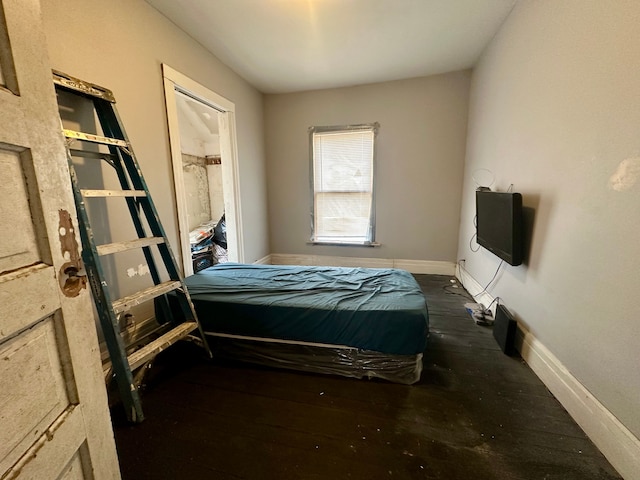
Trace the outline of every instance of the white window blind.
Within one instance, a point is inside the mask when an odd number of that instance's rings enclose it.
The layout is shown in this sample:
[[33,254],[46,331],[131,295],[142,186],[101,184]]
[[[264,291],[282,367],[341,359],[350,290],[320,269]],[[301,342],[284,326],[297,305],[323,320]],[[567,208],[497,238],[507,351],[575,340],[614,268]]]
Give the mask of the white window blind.
[[316,242],[365,244],[373,241],[374,142],[376,131],[376,125],[348,127],[325,127],[311,130],[312,159],[313,207],[314,228],[312,240]]

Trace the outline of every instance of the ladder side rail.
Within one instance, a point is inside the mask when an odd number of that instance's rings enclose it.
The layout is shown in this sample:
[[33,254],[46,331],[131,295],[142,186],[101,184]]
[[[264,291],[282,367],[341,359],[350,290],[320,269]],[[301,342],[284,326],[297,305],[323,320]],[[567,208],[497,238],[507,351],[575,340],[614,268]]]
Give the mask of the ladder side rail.
[[137,162],[133,156],[125,152],[121,151],[121,155],[125,159],[124,163],[135,188],[146,192],[147,196],[139,199],[139,202],[145,212],[153,236],[162,237],[165,239],[165,243],[157,246],[162,256],[171,280],[181,280],[182,276],[176,267],[177,263],[168,242],[168,239],[159,219],[159,215],[150,194],[146,183],[140,173],[140,168]]
[[68,154],[68,161],[73,193],[77,209],[81,240],[83,247],[82,255],[102,329],[109,352],[116,381],[125,409],[128,420],[132,422],[141,422],[144,418],[139,394],[133,382],[133,376],[127,358],[125,345],[119,332],[118,320],[111,306],[112,302],[108,289],[104,288],[106,284],[105,276],[100,263],[87,212],[78,185],[77,177],[71,156]]
[[[138,198],[130,197],[125,197],[128,208],[137,234],[139,238],[145,238],[148,236],[141,219],[139,210],[140,202]],[[131,187],[124,168],[122,164],[123,160],[117,147],[109,147],[111,153],[115,155],[113,165],[123,190],[127,190],[136,189]],[[158,285],[161,281],[157,266],[150,247],[142,247],[143,253],[151,274],[152,279],[155,285]]]

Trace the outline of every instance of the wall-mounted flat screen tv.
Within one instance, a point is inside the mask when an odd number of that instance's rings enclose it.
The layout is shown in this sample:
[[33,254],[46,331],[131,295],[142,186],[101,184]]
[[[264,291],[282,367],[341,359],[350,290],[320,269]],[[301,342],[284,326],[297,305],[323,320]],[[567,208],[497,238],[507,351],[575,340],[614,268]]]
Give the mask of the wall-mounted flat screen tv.
[[517,266],[523,262],[523,224],[522,197],[520,193],[510,192],[495,192],[488,190],[477,190],[476,195],[476,213],[477,243],[511,265]]

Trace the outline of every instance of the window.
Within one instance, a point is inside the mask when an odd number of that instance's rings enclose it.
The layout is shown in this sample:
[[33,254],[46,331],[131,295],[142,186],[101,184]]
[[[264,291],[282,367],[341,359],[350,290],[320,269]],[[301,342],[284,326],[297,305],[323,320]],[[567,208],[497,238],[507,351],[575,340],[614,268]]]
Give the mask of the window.
[[373,124],[338,127],[310,127],[311,177],[313,200],[312,216],[313,220],[312,243],[351,244],[367,245],[373,243],[375,230],[373,193],[374,185],[374,145],[378,127],[377,123]]

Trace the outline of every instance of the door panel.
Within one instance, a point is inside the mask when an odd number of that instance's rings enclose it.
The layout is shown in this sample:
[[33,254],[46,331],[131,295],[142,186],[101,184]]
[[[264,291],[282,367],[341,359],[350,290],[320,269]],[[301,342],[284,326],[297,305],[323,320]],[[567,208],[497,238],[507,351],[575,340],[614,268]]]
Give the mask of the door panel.
[[[4,473],[6,480],[12,479],[29,480],[58,479],[79,459],[82,466],[82,478],[97,479],[114,477],[102,474],[93,467],[82,433],[84,422],[81,409],[77,405],[72,405],[65,410],[45,431],[12,468]],[[57,439],[55,441],[46,441],[47,438]]]
[[62,361],[57,343],[54,323],[56,318],[52,316],[39,322],[25,333],[5,342],[0,350],[0,405],[3,405],[3,417],[14,420],[6,422],[6,427],[0,430],[0,472],[8,469],[54,420],[59,417],[70,404],[66,382],[63,376]]
[[65,151],[37,0],[0,0],[0,65],[2,70],[0,90],[0,229],[0,479],[120,478],[101,367],[95,323],[80,254],[79,237]]
[[[52,313],[60,307],[60,300],[56,282],[54,268],[45,264],[38,264],[0,275],[0,325],[0,343]],[[25,291],[34,301],[24,302]]]
[[87,478],[84,473],[81,455],[80,450],[74,456],[69,464],[65,468],[59,479],[60,480],[82,480]]
[[18,152],[4,149],[0,149],[0,170],[7,179],[14,179],[0,183],[0,223],[0,232],[11,237],[0,239],[0,271],[14,270],[20,267],[32,264],[41,260],[36,241],[35,228],[33,224],[31,210],[29,206],[30,201],[40,201],[36,199],[30,199],[27,190],[21,156]]

